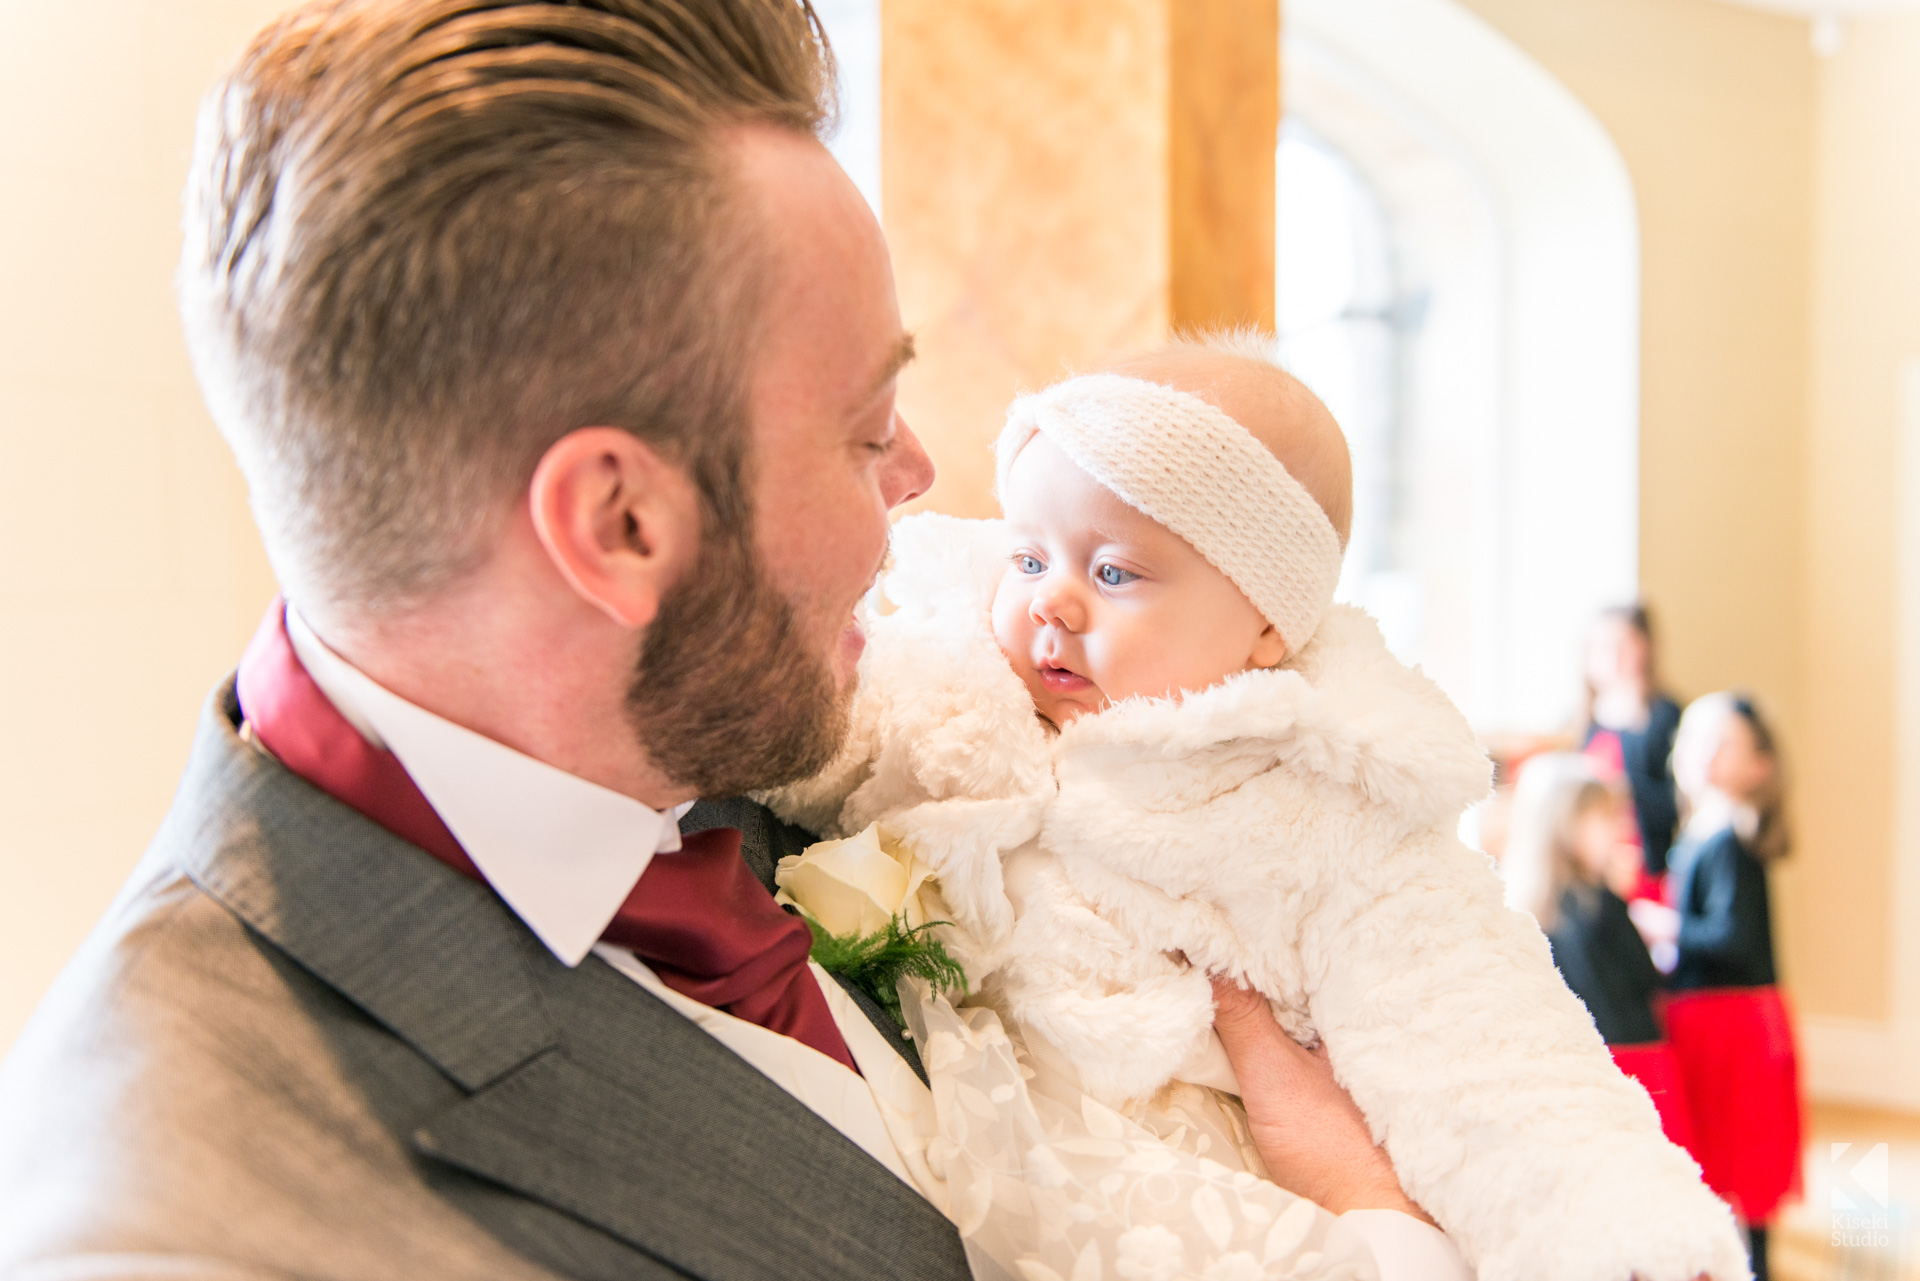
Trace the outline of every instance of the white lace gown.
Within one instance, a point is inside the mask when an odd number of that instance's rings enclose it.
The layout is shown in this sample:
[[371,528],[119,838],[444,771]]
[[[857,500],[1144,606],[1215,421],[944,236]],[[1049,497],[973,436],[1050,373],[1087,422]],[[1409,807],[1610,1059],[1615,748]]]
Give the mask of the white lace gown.
[[1070,1063],[1038,1036],[1028,1042],[987,1003],[955,1005],[916,980],[901,983],[902,1005],[931,1083],[932,1108],[882,1107],[905,1161],[958,1227],[977,1279],[1026,1281],[1134,1281],[1296,1279],[1300,1281],[1377,1281],[1369,1247],[1349,1225],[1264,1178],[1236,1100],[1206,1087],[1175,1081],[1149,1101],[1115,1112],[1084,1092]]

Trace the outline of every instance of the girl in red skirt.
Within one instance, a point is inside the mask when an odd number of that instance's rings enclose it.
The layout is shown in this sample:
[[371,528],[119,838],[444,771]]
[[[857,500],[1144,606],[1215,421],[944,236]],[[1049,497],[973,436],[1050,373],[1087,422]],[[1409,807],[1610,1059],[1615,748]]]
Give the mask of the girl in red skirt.
[[1799,1189],[1801,1131],[1796,1062],[1788,1013],[1777,986],[1765,865],[1787,852],[1783,775],[1773,733],[1748,697],[1721,692],[1694,701],[1681,721],[1674,748],[1674,774],[1688,811],[1687,824],[1670,860],[1669,897],[1678,919],[1666,1027],[1684,1080],[1695,1137],[1692,1147],[1707,1181],[1748,1223],[1754,1272],[1766,1279],[1766,1225],[1783,1199]]

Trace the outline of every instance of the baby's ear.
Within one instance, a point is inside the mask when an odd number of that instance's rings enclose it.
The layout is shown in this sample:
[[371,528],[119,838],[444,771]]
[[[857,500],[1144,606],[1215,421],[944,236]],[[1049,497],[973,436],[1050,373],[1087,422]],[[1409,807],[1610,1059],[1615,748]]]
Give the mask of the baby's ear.
[[1249,669],[1262,669],[1278,667],[1285,659],[1289,651],[1284,638],[1275,626],[1269,623],[1255,641],[1248,662]]

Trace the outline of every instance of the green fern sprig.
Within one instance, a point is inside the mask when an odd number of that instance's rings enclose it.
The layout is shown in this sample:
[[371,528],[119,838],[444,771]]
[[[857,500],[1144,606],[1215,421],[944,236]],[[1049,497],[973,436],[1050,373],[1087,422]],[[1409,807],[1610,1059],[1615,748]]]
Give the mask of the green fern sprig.
[[827,932],[814,918],[803,915],[814,937],[810,957],[831,974],[842,976],[871,995],[903,1029],[905,1022],[896,988],[899,978],[912,976],[926,980],[938,990],[968,991],[964,969],[930,932],[934,926],[948,922],[931,922],[908,928],[900,917],[893,918],[881,929],[864,936],[836,936]]

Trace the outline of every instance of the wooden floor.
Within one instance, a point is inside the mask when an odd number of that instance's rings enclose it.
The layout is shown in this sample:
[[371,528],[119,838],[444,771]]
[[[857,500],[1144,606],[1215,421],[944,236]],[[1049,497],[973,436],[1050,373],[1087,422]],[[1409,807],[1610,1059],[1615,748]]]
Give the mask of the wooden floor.
[[[1920,1116],[1814,1103],[1809,1110],[1805,1170],[1805,1199],[1782,1213],[1772,1234],[1773,1277],[1778,1281],[1920,1281]],[[1868,1206],[1865,1215],[1846,1209],[1834,1199],[1834,1170],[1846,1171],[1854,1158],[1881,1143],[1888,1144],[1887,1207]],[[1852,1144],[1835,1160],[1832,1144]],[[1863,1245],[1835,1239],[1849,1236],[1866,1239]],[[1863,1186],[1869,1197],[1880,1189]]]

